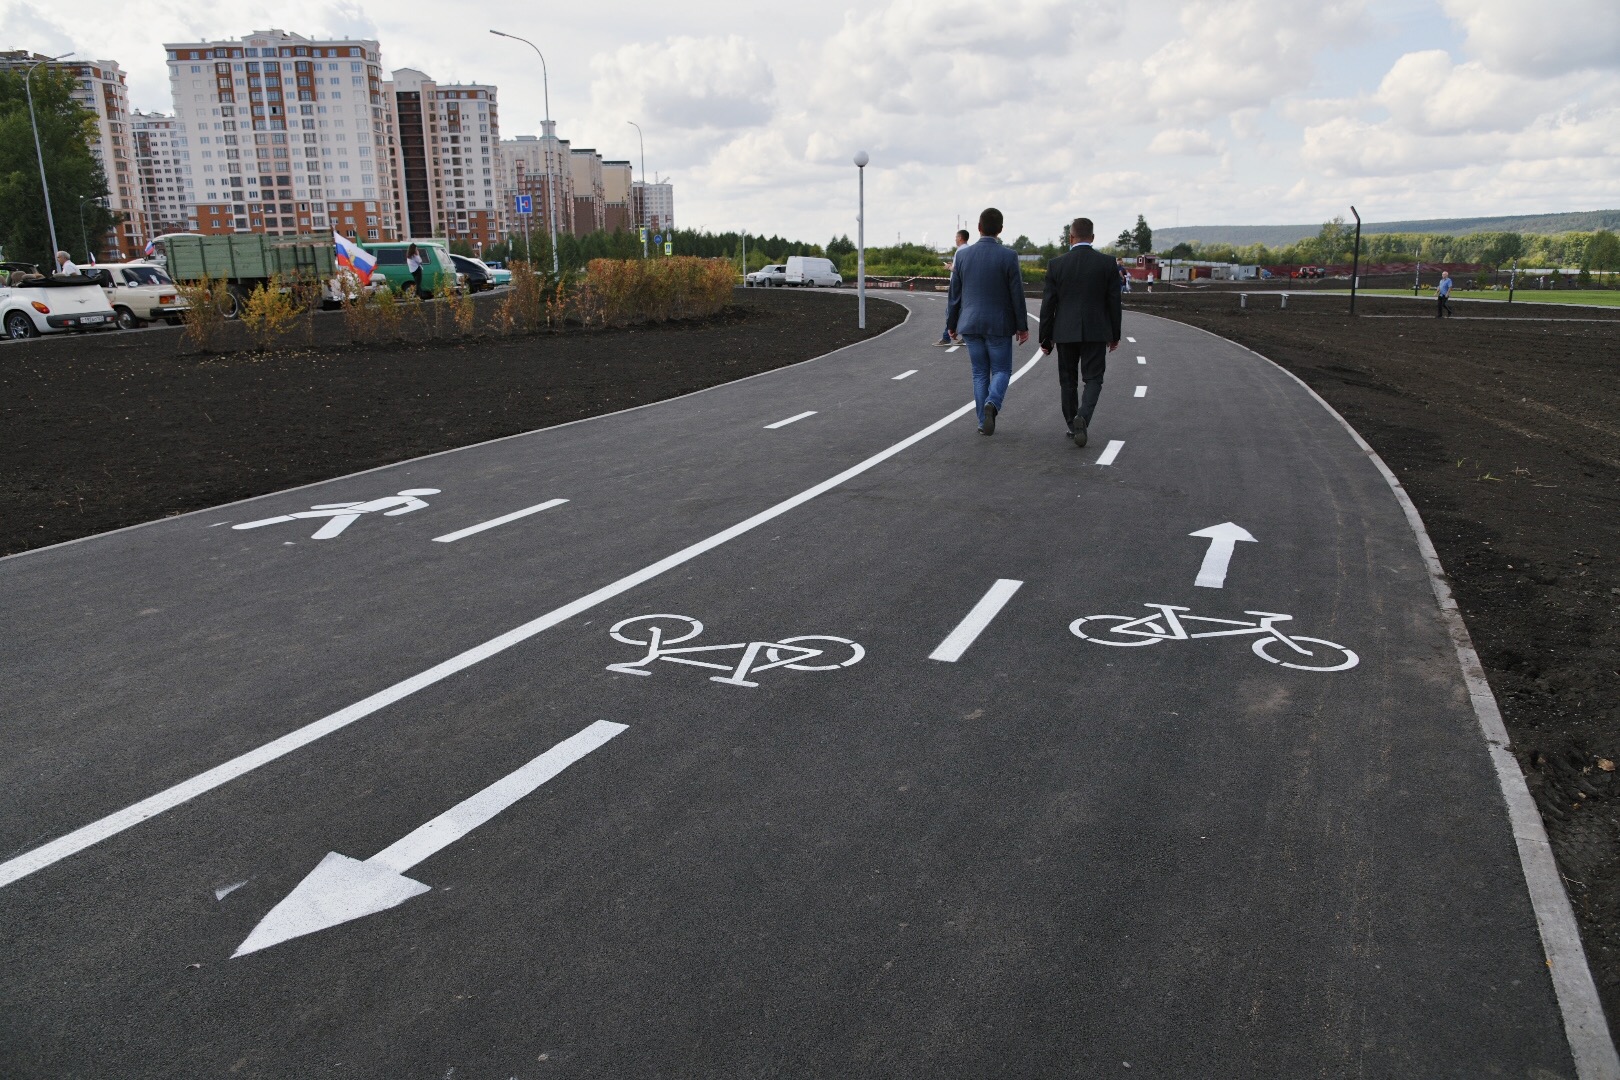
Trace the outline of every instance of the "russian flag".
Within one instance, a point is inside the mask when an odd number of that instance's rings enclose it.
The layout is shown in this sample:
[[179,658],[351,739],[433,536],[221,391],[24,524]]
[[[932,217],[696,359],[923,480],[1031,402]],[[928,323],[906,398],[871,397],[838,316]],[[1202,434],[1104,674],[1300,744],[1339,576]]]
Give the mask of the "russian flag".
[[144,257],[151,258],[156,254],[155,239],[149,239],[144,246],[143,253]]
[[376,266],[375,257],[365,251],[351,240],[334,230],[334,237],[336,248],[336,259],[339,265],[352,271],[362,283],[369,283],[369,279]]

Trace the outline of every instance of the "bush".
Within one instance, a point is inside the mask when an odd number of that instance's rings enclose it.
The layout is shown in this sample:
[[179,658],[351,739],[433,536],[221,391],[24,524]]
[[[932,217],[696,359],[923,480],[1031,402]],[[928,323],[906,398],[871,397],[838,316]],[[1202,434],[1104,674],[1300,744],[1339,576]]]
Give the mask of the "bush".
[[192,282],[177,283],[177,292],[187,305],[182,317],[184,327],[183,335],[199,348],[211,352],[219,343],[225,329],[226,315],[230,305],[229,288],[224,278],[218,278]]
[[507,294],[497,311],[498,327],[502,333],[538,329],[544,315],[544,285],[541,278],[534,270],[532,264],[525,261],[518,261],[511,264],[512,280]]
[[279,274],[267,282],[256,286],[246,299],[240,318],[246,329],[257,341],[261,350],[266,349],[290,329],[307,309],[306,305],[300,303],[301,293],[295,281],[288,281]]
[[611,326],[704,317],[718,313],[729,303],[736,280],[735,270],[727,260],[676,256],[644,260],[592,260],[588,266],[576,309],[583,322]]

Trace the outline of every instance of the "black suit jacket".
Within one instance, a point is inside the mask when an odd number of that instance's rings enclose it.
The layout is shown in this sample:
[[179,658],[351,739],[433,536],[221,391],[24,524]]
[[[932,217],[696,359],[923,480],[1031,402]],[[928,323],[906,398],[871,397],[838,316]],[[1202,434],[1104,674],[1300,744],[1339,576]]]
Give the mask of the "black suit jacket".
[[1121,288],[1116,260],[1090,246],[1081,246],[1053,259],[1048,267],[1040,317],[1040,343],[1045,346],[1060,342],[1118,342],[1121,337],[1122,319]]

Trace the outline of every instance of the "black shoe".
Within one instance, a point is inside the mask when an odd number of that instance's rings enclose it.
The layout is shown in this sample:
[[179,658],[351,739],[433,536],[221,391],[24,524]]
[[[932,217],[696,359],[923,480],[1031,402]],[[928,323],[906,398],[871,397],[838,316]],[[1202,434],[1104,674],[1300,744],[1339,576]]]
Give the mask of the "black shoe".
[[1077,447],[1086,447],[1088,439],[1087,425],[1084,419],[1077,417],[1072,435],[1073,441]]
[[997,408],[991,404],[986,404],[984,411],[984,420],[982,426],[983,433],[987,435],[994,435],[996,419],[998,412]]

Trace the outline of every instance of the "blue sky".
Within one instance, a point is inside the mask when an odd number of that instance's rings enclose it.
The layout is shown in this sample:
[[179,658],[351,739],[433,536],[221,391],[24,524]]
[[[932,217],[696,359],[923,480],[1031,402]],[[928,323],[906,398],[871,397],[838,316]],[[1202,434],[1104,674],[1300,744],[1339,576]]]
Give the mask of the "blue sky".
[[381,40],[385,65],[498,84],[506,136],[535,131],[541,114],[540,81],[532,53],[487,34],[492,26],[535,39],[548,54],[552,110],[563,135],[615,157],[636,157],[632,118],[646,129],[648,169],[674,177],[680,224],[774,232],[820,241],[854,228],[855,150],[868,150],[868,240],[944,242],[959,218],[995,204],[1006,212],[1009,231],[1048,240],[1063,220],[1085,212],[1110,236],[1143,212],[1154,226],[1317,222],[1356,205],[1368,220],[1620,207],[1620,0],[997,0],[825,0],[813,5],[627,0],[610,5],[545,5],[495,0],[474,7],[310,0],[206,6],[183,0],[146,0],[137,19],[82,20],[80,11],[35,0],[0,0],[0,45],[117,59],[129,72],[133,102],[146,109],[167,109],[162,42],[239,36],[271,26],[311,35],[348,31]]

